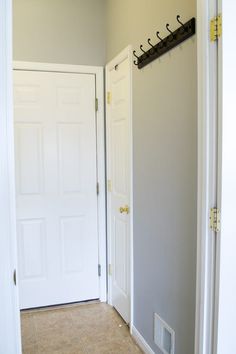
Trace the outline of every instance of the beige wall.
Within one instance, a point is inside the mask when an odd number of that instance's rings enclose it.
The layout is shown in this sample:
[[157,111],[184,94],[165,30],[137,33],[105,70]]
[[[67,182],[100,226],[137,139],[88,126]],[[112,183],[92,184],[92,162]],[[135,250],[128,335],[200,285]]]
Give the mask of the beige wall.
[[[153,313],[157,312],[176,332],[176,354],[194,354],[195,289],[197,221],[197,88],[196,61],[196,37],[187,41],[140,71],[133,65],[133,91],[134,187],[134,325],[153,349],[155,353],[159,352],[153,340]],[[169,21],[171,28],[177,28],[176,15],[180,14],[184,22],[195,15],[195,0],[148,0],[144,1],[128,0],[107,0],[107,59],[108,61],[130,43],[139,53],[139,45],[143,44],[144,48],[148,48],[147,40],[150,36],[154,44],[157,40],[155,34],[158,29],[162,36],[166,35],[165,25]]]
[[14,36],[13,55],[15,60],[62,63],[70,64],[97,65],[104,65],[105,61],[105,0],[13,0],[13,22]]

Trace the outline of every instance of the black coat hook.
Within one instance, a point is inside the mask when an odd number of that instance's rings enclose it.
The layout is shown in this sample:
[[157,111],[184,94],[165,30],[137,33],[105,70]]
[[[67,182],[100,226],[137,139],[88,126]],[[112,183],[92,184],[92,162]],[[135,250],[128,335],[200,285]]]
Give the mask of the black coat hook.
[[156,52],[156,49],[151,42],[151,40],[152,39],[148,38],[148,41],[147,41],[149,45],[150,45],[153,50],[153,53]]
[[158,31],[157,30],[156,35],[158,38],[162,43],[162,47],[164,47],[165,43],[161,37],[159,35],[160,32]]
[[140,58],[136,55],[136,51],[134,49],[133,54],[138,60]]
[[150,46],[155,49],[155,48],[151,42],[151,40],[152,39],[148,38],[148,41],[147,41]]
[[177,22],[181,24],[183,29],[183,32],[187,31],[186,30],[185,26],[184,25],[180,20],[180,15],[177,15],[176,20],[177,18]]
[[173,33],[169,28],[169,24],[167,22],[166,27],[166,28],[171,35],[172,35],[172,39],[169,40],[172,41],[173,41],[175,37]]
[[136,61],[133,61],[134,65],[138,66],[139,62],[139,58],[136,54],[136,52],[134,49],[133,54],[137,59],[137,63]]
[[149,55],[144,49],[143,51],[143,45],[140,45],[140,49],[146,56],[150,56]]

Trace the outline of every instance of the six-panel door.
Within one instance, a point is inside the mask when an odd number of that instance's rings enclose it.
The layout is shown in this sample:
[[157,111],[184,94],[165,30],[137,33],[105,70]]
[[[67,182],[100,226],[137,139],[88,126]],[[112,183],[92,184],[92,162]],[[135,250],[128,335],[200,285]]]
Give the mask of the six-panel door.
[[96,154],[95,80],[95,75],[26,71],[14,71],[14,107],[15,129],[16,173],[17,201],[17,225],[19,260],[20,300],[21,308],[28,308],[86,300],[99,298],[98,263],[97,195],[96,190],[97,173]]
[[128,324],[130,321],[130,228],[130,215],[129,211],[130,207],[130,162],[130,131],[131,127],[130,116],[130,76],[129,59],[127,58],[109,71],[109,89],[111,93],[111,100],[108,109],[108,113],[107,117],[108,121],[108,177],[111,181],[110,192],[108,197],[111,210],[108,210],[110,240],[111,242],[111,264],[112,268],[111,281],[111,296],[112,304]]

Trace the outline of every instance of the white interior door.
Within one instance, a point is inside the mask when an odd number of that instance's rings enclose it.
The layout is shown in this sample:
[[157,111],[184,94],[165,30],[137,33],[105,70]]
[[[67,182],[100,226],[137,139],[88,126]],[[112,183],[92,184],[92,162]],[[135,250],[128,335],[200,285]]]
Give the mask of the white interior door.
[[16,166],[17,212],[18,248],[19,254],[20,308],[28,308],[93,299],[99,298],[98,259],[97,198],[96,184],[97,180],[95,102],[95,75],[81,74],[23,71],[14,71],[14,100],[15,132]]
[[130,202],[131,174],[130,170],[131,122],[130,65],[128,56],[120,62],[119,56],[114,66],[114,61],[107,66],[107,88],[109,92],[108,97],[107,114],[108,158],[108,218],[110,249],[110,295],[111,303],[122,316],[126,322],[130,322],[130,242],[131,238],[130,233]]

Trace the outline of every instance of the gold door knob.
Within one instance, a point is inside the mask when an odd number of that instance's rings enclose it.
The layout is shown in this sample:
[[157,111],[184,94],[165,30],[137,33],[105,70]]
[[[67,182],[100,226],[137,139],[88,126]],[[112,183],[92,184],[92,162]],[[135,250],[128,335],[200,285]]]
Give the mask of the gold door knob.
[[120,209],[119,210],[121,214],[124,213],[129,214],[129,212],[130,210],[128,205],[123,206],[125,207],[120,207]]

